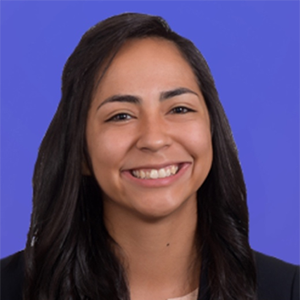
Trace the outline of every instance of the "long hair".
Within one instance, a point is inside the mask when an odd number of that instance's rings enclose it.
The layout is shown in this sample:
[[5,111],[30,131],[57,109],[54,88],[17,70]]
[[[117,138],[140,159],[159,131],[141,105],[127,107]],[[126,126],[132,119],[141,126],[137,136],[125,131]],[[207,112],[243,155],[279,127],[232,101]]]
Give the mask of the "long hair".
[[193,70],[208,108],[211,124],[213,151],[213,163],[208,176],[198,192],[198,223],[197,227],[199,259],[207,273],[208,299],[225,300],[255,300],[256,274],[254,262],[248,239],[248,213],[246,201],[246,190],[236,148],[228,121],[219,99],[212,75],[204,58],[192,42],[173,32],[165,21],[159,17],[134,13],[126,13],[109,18],[97,24],[86,32],[65,65],[62,78],[62,97],[57,110],[41,144],[33,175],[33,209],[25,252],[26,275],[24,289],[24,299],[29,300],[80,299],[129,300],[130,298],[125,272],[111,248],[112,239],[104,226],[101,190],[94,177],[83,175],[82,168],[83,163],[90,165],[85,136],[87,116],[95,87],[124,43],[130,39],[140,39],[150,37],[159,37],[173,42],[178,48]]

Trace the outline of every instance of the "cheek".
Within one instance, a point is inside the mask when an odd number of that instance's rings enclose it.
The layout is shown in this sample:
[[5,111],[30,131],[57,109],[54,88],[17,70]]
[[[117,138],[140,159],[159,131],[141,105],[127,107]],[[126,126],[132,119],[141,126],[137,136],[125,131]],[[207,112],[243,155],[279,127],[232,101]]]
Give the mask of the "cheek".
[[212,142],[210,130],[208,125],[204,123],[199,123],[201,124],[196,124],[190,128],[187,132],[186,130],[185,139],[185,143],[184,143],[189,150],[193,157],[205,160],[206,158],[209,162],[212,158]]
[[193,158],[194,162],[193,175],[194,180],[191,181],[191,184],[194,184],[198,188],[202,185],[210,171],[212,163],[213,157],[213,153],[211,135],[210,131],[209,126],[198,125],[191,129],[187,135],[187,139],[185,144],[190,154]]
[[98,177],[97,174],[105,172],[107,177],[110,171],[115,171],[115,167],[119,169],[121,165],[127,149],[128,149],[129,139],[126,135],[115,134],[114,132],[110,131],[103,131],[96,134],[90,135],[88,142],[88,149],[96,177]]

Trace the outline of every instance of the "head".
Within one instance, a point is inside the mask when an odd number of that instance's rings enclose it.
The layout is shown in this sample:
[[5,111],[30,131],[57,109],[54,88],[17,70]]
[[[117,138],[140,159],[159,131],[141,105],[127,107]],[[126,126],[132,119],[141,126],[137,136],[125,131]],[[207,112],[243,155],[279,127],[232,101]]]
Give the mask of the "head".
[[[62,168],[70,181],[69,171],[78,177],[90,173],[93,168],[87,148],[86,137],[86,130],[88,113],[96,90],[117,54],[126,42],[134,39],[157,38],[168,41],[175,46],[192,69],[205,102],[209,114],[215,165],[219,154],[227,158],[227,161],[222,159],[222,165],[227,164],[227,168],[232,169],[228,156],[236,151],[224,111],[219,101],[218,96],[210,70],[204,58],[192,42],[173,32],[162,18],[148,15],[128,13],[109,18],[99,23],[87,31],[73,53],[68,60],[65,66],[62,78],[62,98],[56,113],[45,137],[50,145],[56,144],[60,145],[53,156],[50,164]],[[60,174],[58,181],[62,182]],[[41,156],[39,160],[45,160]],[[59,162],[56,157],[60,157]]]
[[[62,245],[73,244],[68,240],[71,232],[79,238],[85,235],[84,229],[89,233],[87,239],[92,243],[94,223],[102,209],[101,201],[94,201],[102,197],[101,188],[97,183],[87,135],[89,113],[97,92],[119,53],[133,41],[154,40],[169,44],[180,55],[190,69],[206,109],[213,157],[207,166],[207,171],[197,192],[198,218],[199,233],[202,237],[200,245],[201,251],[215,249],[207,263],[224,254],[223,246],[229,241],[236,245],[241,244],[235,241],[242,238],[248,246],[248,219],[245,187],[235,145],[225,113],[220,102],[213,78],[206,62],[202,55],[192,42],[172,31],[162,18],[143,14],[127,13],[109,18],[97,24],[86,32],[65,65],[62,78],[62,98],[55,115],[42,142],[34,173],[33,183],[34,193],[32,218],[27,247],[29,248],[32,237],[37,236],[37,245],[47,235],[48,244],[62,251]],[[231,237],[233,232],[227,229],[234,224],[236,228],[235,237]],[[217,269],[217,265],[209,264]],[[44,250],[48,247],[44,244]]]

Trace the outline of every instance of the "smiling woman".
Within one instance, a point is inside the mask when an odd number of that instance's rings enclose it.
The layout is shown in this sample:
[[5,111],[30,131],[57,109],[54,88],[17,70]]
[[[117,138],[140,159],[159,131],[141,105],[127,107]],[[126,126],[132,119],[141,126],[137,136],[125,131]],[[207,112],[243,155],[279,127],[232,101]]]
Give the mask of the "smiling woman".
[[[178,218],[184,207],[189,206],[196,212],[196,194],[209,172],[212,161],[212,149],[209,116],[203,97],[192,69],[172,42],[155,38],[145,38],[127,42],[116,55],[102,79],[94,95],[89,112],[87,123],[87,146],[90,159],[90,174],[94,174],[103,192],[104,210],[110,220],[114,219],[116,206],[122,210],[125,216],[118,215],[119,220],[133,218],[132,214],[150,218],[165,217],[176,212]],[[182,217],[189,219],[190,215],[185,213]],[[187,223],[182,218],[182,224]],[[111,222],[113,226],[117,222]]]
[[33,184],[34,188],[33,211],[26,249],[2,261],[2,299],[23,299],[27,300],[42,299],[123,299],[140,300],[185,299],[254,300],[299,299],[299,271],[297,267],[255,252],[250,247],[248,239],[248,215],[245,186],[236,148],[226,116],[219,100],[212,76],[204,59],[193,43],[172,31],[162,18],[148,15],[129,13],[112,17],[97,24],[86,33],[67,62],[64,70],[61,102],[41,145],[35,168]]

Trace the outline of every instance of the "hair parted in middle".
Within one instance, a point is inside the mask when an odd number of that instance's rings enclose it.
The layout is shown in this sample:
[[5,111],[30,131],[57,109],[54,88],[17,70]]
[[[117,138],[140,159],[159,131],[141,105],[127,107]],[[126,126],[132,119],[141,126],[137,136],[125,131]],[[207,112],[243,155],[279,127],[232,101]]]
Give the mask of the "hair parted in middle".
[[[252,251],[249,245],[248,226],[248,212],[246,200],[246,189],[236,147],[227,118],[219,99],[212,75],[204,58],[192,42],[172,31],[167,23],[160,17],[134,13],[127,13],[111,17],[97,24],[86,32],[65,65],[62,78],[62,97],[54,117],[41,144],[33,176],[33,210],[25,253],[26,257],[26,286],[24,293],[26,300],[45,299],[49,300],[66,299],[130,299],[126,276],[122,266],[111,249],[112,239],[106,229],[102,218],[103,210],[101,198],[101,188],[94,178],[86,141],[86,125],[88,113],[95,89],[121,47],[130,39],[160,38],[173,42],[191,67],[196,77],[210,116],[213,151],[213,160],[210,172],[197,194],[198,212],[197,239],[198,255],[203,268],[207,273],[209,299],[227,300],[232,299],[246,300],[255,299],[256,283],[256,274]],[[82,173],[82,165],[86,165],[92,174],[88,177]]]

